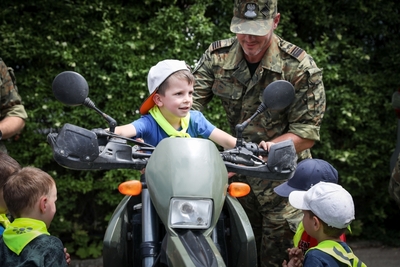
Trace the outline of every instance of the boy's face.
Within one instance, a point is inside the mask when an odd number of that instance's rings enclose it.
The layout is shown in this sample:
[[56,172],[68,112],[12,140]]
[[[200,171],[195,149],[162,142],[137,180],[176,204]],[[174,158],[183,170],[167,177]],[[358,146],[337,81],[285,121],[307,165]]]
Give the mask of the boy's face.
[[0,190],[0,214],[6,214],[7,212],[7,207],[5,203],[3,195],[3,192],[4,191]]
[[315,238],[314,236],[315,228],[314,229],[315,221],[315,216],[312,216],[312,214],[310,211],[304,210],[303,209],[303,214],[304,214],[303,218],[303,222],[304,230],[311,236]]
[[55,203],[57,199],[57,191],[56,186],[54,183],[49,193],[46,197],[46,210],[44,214],[43,215],[44,217],[43,219],[48,229],[53,219],[56,212],[56,205]]
[[193,84],[189,84],[186,80],[179,79],[174,76],[171,76],[168,81],[169,87],[165,90],[165,94],[164,96],[157,94],[159,98],[159,102],[156,102],[160,109],[162,110],[165,117],[173,117],[171,116],[182,118],[186,116],[190,110],[192,106],[193,100]]

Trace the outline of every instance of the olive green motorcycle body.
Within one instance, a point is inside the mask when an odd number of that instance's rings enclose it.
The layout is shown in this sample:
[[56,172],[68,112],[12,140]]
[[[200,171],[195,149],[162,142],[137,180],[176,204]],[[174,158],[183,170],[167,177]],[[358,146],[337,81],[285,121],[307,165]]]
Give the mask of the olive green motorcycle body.
[[[214,144],[209,140],[194,138],[171,138],[162,140],[152,154],[148,161],[145,174],[148,192],[144,196],[150,198],[157,215],[152,218],[155,224],[143,222],[143,212],[153,213],[151,205],[145,208],[143,197],[125,197],[115,211],[111,219],[104,238],[103,261],[106,266],[140,266],[144,254],[154,263],[159,256],[158,261],[167,266],[256,266],[256,249],[254,235],[249,221],[246,214],[236,198],[232,197],[227,193],[228,183],[228,177],[227,170],[219,152]],[[183,223],[174,220],[175,213],[174,209],[191,206],[203,201],[209,201],[206,220],[187,211],[187,217],[194,216],[194,221]],[[153,236],[143,247],[142,231],[150,232]],[[155,228],[149,231],[146,227]]]

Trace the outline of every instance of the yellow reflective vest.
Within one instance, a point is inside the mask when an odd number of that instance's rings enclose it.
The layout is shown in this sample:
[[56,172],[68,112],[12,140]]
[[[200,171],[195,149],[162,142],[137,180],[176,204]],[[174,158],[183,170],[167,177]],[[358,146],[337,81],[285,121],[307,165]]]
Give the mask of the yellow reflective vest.
[[346,251],[344,247],[339,243],[331,240],[326,240],[321,242],[316,246],[311,248],[307,251],[307,252],[313,249],[318,249],[330,255],[340,262],[344,263],[345,264],[350,267],[367,267],[367,265],[362,262],[356,257],[351,249],[350,248],[350,252]]

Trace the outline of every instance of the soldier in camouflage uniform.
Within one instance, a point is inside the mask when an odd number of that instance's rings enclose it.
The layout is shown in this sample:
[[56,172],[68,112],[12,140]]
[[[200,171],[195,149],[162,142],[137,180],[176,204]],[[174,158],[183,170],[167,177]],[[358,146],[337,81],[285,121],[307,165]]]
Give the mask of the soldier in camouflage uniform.
[[391,174],[391,178],[390,178],[388,190],[390,195],[395,201],[400,209],[400,89],[393,93],[392,98],[392,106],[394,110],[397,117],[397,141],[395,149],[391,157],[390,166]]
[[397,161],[393,170],[389,184],[389,188],[388,188],[390,195],[395,201],[399,207],[400,209],[400,153],[397,160]]
[[27,118],[27,114],[23,105],[21,102],[21,98],[19,94],[17,89],[15,77],[12,69],[7,67],[0,57],[0,96],[1,100],[0,115],[0,151],[7,152],[6,148],[1,140],[7,139],[21,132],[25,125],[25,121]]
[[[279,22],[281,16],[277,11],[277,0],[241,1],[235,0],[231,31],[236,33],[236,37],[212,43],[200,60],[193,72],[196,78],[193,109],[201,110],[209,103],[214,95],[220,99],[225,110],[232,134],[235,134],[235,126],[243,122],[255,113],[261,102],[264,88],[274,80],[287,80],[295,87],[295,100],[289,107],[281,111],[267,111],[255,118],[243,132],[245,141],[255,142],[266,148],[271,144],[266,142],[278,142],[289,139],[293,139],[299,159],[311,158],[310,149],[320,137],[320,126],[325,110],[325,94],[322,78],[322,71],[317,66],[312,57],[302,49],[284,40],[273,33]],[[281,266],[282,260],[287,257],[286,249],[293,246],[292,239],[296,228],[302,217],[302,212],[293,208],[287,200],[274,193],[273,189],[284,181],[268,181],[252,177],[234,176],[233,180],[246,182],[251,185],[252,191],[248,196],[238,199],[245,209],[250,220],[257,241],[259,266]]]

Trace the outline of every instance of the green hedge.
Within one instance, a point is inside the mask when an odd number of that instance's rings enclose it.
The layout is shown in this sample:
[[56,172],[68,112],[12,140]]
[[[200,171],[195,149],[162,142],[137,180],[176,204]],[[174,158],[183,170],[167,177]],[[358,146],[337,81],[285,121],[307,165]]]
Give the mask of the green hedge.
[[[0,2],[1,56],[7,64],[15,69],[19,88],[29,115],[25,130],[18,139],[8,142],[9,153],[23,165],[34,165],[50,173],[56,180],[59,193],[56,215],[50,229],[51,233],[62,238],[70,253],[81,258],[98,257],[101,253],[101,242],[109,217],[122,197],[117,190],[118,183],[128,179],[137,179],[139,175],[136,171],[123,170],[107,171],[76,171],[63,168],[54,162],[46,137],[49,132],[55,132],[66,122],[90,129],[109,126],[94,110],[83,107],[67,107],[56,101],[52,93],[51,84],[57,74],[66,70],[73,70],[83,75],[89,83],[89,96],[98,108],[117,120],[118,124],[128,123],[139,117],[138,108],[147,95],[146,80],[148,69],[162,59],[171,58],[185,60],[193,66],[210,43],[218,39],[230,37],[229,25],[232,14],[232,0],[174,1],[110,1],[65,1],[43,0],[31,1],[15,0]],[[341,184],[351,192],[356,202],[356,220],[353,224],[353,237],[361,236],[391,241],[400,236],[400,232],[393,218],[399,211],[387,193],[390,157],[395,145],[397,121],[390,104],[392,93],[399,87],[398,76],[400,50],[399,45],[399,1],[369,1],[365,0],[347,1],[298,1],[280,0],[279,7],[282,17],[276,33],[303,48],[313,56],[319,67],[324,68],[324,81],[327,97],[327,108],[321,132],[321,140],[313,149],[313,156],[331,162],[339,171]],[[217,126],[227,129],[224,113],[216,99],[204,114]]]

